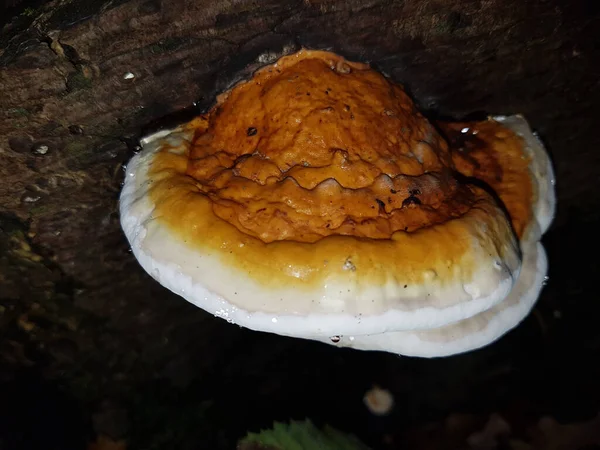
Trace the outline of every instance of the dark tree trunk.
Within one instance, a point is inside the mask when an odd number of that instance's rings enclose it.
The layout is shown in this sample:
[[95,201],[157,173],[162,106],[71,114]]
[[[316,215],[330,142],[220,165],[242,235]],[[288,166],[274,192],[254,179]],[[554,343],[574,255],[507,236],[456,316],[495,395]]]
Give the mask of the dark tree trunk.
[[[245,429],[268,425],[272,419],[310,416],[356,432],[370,442],[378,443],[383,430],[399,430],[409,420],[421,421],[458,408],[490,410],[520,399],[536,411],[547,410],[569,416],[599,407],[598,335],[597,258],[583,265],[583,255],[598,255],[600,192],[595,185],[600,165],[599,115],[600,10],[596,1],[542,0],[265,0],[215,1],[153,0],[58,0],[23,12],[2,29],[0,54],[0,377],[19,386],[24,372],[60,386],[94,416],[95,431],[128,438],[133,445],[148,448],[195,448],[230,446]],[[216,319],[166,291],[144,274],[131,254],[119,226],[117,202],[125,163],[132,155],[140,133],[170,121],[190,117],[210,105],[216,93],[257,66],[302,46],[332,49],[352,59],[366,61],[406,86],[421,107],[434,117],[482,113],[524,113],[552,151],[558,183],[559,215],[546,240],[550,255],[551,280],[534,314],[517,330],[498,343],[480,351],[449,359],[429,361],[334,349],[318,344],[245,331]],[[362,391],[374,381],[393,389],[401,408],[384,424],[368,417],[361,404]],[[368,432],[367,424],[381,427]]]

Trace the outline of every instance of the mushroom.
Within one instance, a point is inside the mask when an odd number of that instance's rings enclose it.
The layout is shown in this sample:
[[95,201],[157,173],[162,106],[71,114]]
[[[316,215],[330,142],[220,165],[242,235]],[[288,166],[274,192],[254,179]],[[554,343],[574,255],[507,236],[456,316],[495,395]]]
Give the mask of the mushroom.
[[403,89],[364,64],[350,62],[330,52],[302,50],[258,71],[219,97],[215,106],[206,114],[174,129],[142,139],[143,151],[130,160],[120,201],[121,223],[137,260],[152,277],[174,292],[216,316],[247,328],[368,350],[380,350],[423,356],[441,356],[484,346],[518,323],[537,299],[546,270],[546,256],[538,241],[553,217],[554,201],[551,166],[544,150],[521,117],[498,117],[478,124],[437,123],[437,128],[421,115]]

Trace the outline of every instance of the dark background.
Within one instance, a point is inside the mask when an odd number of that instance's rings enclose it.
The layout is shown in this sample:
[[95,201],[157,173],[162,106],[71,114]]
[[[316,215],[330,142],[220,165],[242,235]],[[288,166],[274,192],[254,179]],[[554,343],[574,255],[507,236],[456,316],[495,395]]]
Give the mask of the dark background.
[[[410,432],[460,411],[484,418],[491,412],[502,412],[517,434],[546,414],[564,423],[588,420],[600,411],[599,205],[600,2],[593,0],[349,0],[185,1],[137,0],[4,3],[0,60],[0,449],[80,449],[100,434],[127,441],[128,448],[161,449],[232,448],[244,432],[270,426],[271,421],[308,418],[355,433],[374,448],[400,448]],[[201,311],[162,288],[139,268],[119,227],[117,204],[124,165],[132,155],[141,132],[193,116],[211,104],[217,92],[251,71],[265,52],[273,58],[302,46],[335,50],[348,58],[366,61],[404,85],[428,116],[461,118],[476,113],[524,113],[547,145],[555,165],[558,194],[558,216],[544,240],[550,259],[550,279],[533,313],[518,328],[490,347],[460,356],[429,360],[347,350],[240,329]],[[368,414],[361,396],[375,383],[391,390],[397,403],[392,415],[382,419]]]

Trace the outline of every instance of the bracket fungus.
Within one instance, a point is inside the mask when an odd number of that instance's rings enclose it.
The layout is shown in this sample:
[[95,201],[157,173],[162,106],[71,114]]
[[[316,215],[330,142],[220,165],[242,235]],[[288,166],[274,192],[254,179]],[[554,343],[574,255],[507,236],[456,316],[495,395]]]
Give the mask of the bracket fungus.
[[120,202],[121,224],[140,265],[161,284],[212,314],[247,328],[356,348],[427,357],[451,355],[487,345],[518,324],[526,316],[539,295],[547,268],[545,252],[539,241],[554,215],[553,173],[547,153],[522,116],[492,117],[485,121],[465,123],[430,123],[418,110],[401,87],[364,64],[350,62],[331,52],[301,50],[257,71],[252,77],[220,95],[210,111],[179,127],[142,139],[143,150],[129,162]]

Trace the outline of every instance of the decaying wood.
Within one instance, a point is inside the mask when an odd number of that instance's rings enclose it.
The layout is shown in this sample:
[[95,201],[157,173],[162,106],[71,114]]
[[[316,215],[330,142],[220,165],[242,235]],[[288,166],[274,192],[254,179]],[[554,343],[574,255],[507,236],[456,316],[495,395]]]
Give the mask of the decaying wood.
[[[512,383],[526,384],[544,368],[556,372],[558,362],[538,352],[561,352],[577,339],[597,350],[600,343],[584,331],[593,324],[588,314],[600,311],[589,304],[586,289],[597,275],[598,263],[575,269],[576,246],[597,252],[599,244],[586,239],[586,233],[597,233],[600,192],[595,186],[600,160],[597,107],[599,100],[599,11],[594,1],[538,0],[346,0],[222,0],[216,1],[155,0],[57,0],[18,17],[4,27],[0,44],[0,340],[1,376],[10,381],[24,368],[35,368],[50,380],[62,380],[79,399],[96,408],[133,408],[144,392],[163,396],[161,403],[174,406],[168,417],[200,422],[206,410],[214,433],[202,436],[214,445],[231,442],[244,428],[267,424],[276,415],[311,414],[345,426],[366,420],[360,404],[361,392],[374,378],[386,383],[415,414],[443,412],[463,401],[497,401]],[[407,87],[422,108],[432,115],[457,117],[480,112],[525,114],[548,145],[556,165],[560,212],[548,240],[551,262],[551,282],[539,305],[543,319],[552,325],[551,343],[542,348],[537,325],[534,319],[496,345],[470,355],[441,361],[423,361],[339,350],[320,345],[244,331],[199,311],[157,285],[137,265],[119,228],[117,204],[124,165],[136,149],[139,135],[166,122],[160,118],[179,112],[173,120],[189,117],[210,105],[215,94],[259,66],[301,46],[332,49],[350,58],[368,62]],[[579,331],[563,331],[552,313],[556,308],[575,313]],[[563,353],[561,361],[584,369],[581,390],[596,368]],[[140,432],[152,419],[128,416],[131,433]],[[95,429],[119,439],[126,431],[104,424]],[[238,413],[238,407],[262,410],[261,403],[273,405],[263,414]],[[189,400],[173,399],[165,386],[187,392]],[[288,409],[281,395],[300,403],[300,411]],[[530,364],[531,351],[538,355],[539,368]],[[303,384],[318,397],[307,400]],[[112,407],[95,403],[109,397]],[[515,375],[515,367],[527,375]]]

